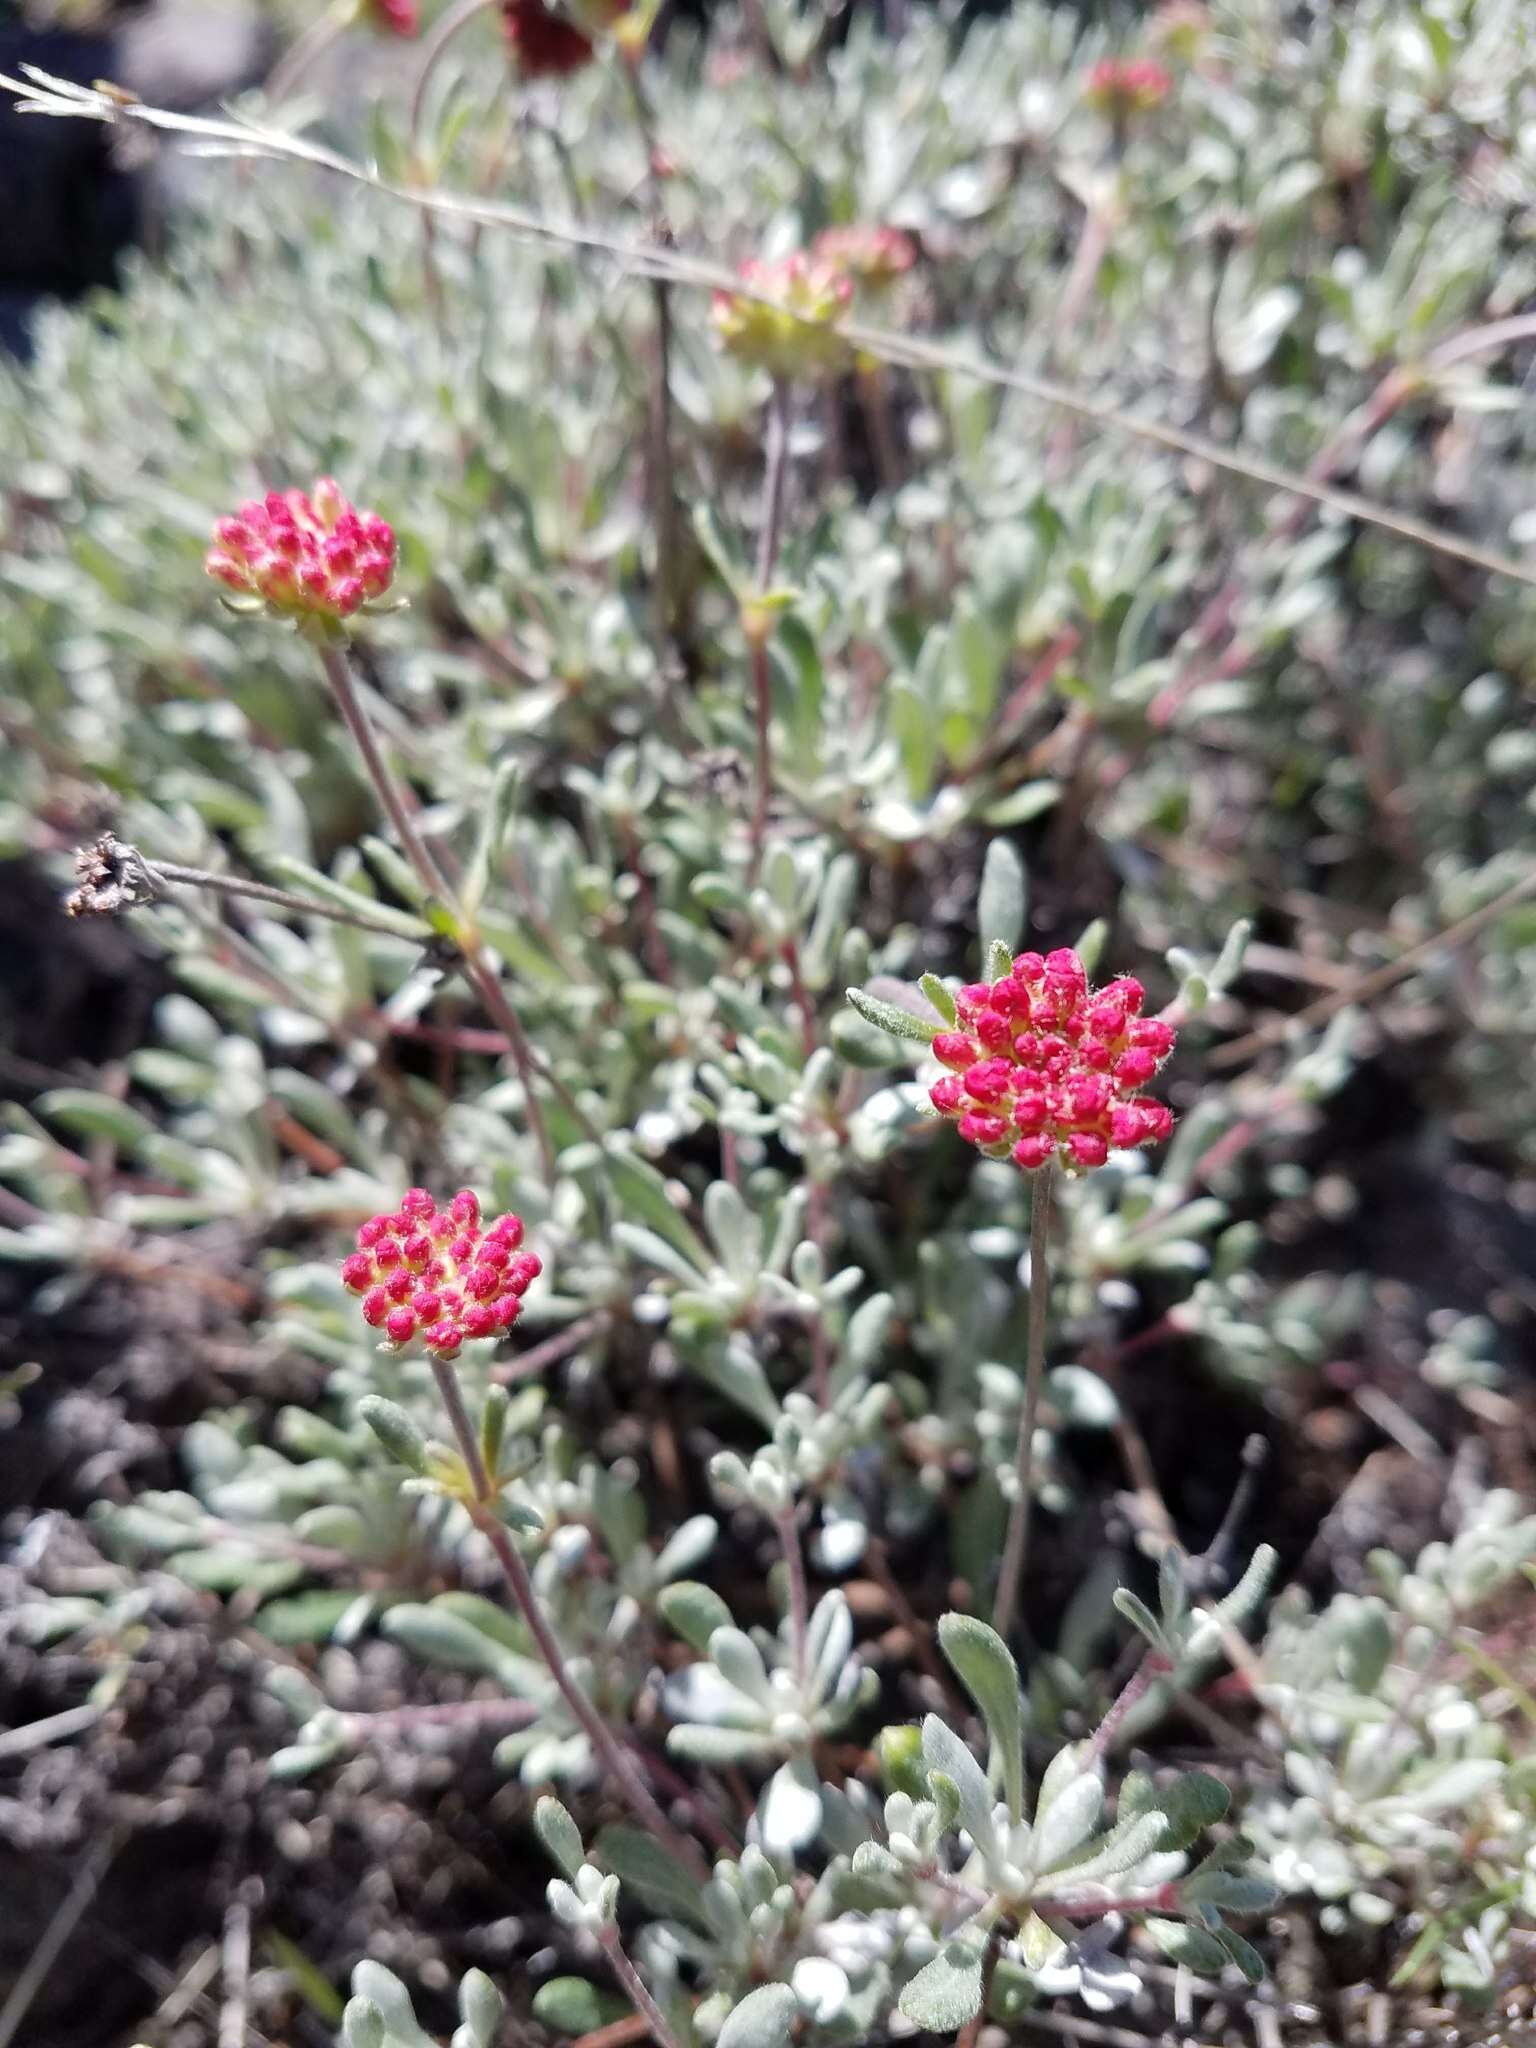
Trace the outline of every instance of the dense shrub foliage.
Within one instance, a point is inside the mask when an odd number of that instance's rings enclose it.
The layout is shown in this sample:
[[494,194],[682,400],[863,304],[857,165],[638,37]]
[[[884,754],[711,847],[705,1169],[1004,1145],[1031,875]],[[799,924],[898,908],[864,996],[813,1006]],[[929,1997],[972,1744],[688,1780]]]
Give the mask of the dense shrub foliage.
[[[1536,1162],[1533,494],[1530,12],[1514,0],[1174,3],[1115,33],[1030,0],[1002,19],[883,27],[771,6],[644,54],[645,16],[578,9],[592,62],[532,63],[553,33],[525,8],[465,10],[411,106],[250,102],[258,161],[199,163],[171,244],[116,299],[46,323],[35,366],[0,377],[4,848],[43,860],[82,916],[119,915],[166,976],[149,1035],[107,1074],[53,1074],[4,1112],[0,1246],[57,1314],[92,1289],[207,1293],[245,1365],[186,1364],[173,1479],[105,1465],[81,1584],[30,1568],[10,1632],[76,1705],[130,1700],[158,1628],[236,1624],[290,1725],[262,1758],[269,1798],[316,1798],[361,1756],[453,1727],[516,1788],[483,1817],[541,1863],[509,1953],[461,1978],[457,2048],[591,2033],[629,2011],[662,2048],[814,2048],[1106,2009],[1149,2038],[1198,2011],[1205,2039],[1345,2040],[1359,1983],[1398,2014],[1503,2005],[1528,1978],[1536,1870],[1528,1266],[1518,1250]],[[377,1956],[359,1963],[343,2022],[301,1952],[272,1951],[263,2024],[342,2025],[348,2048],[417,2048],[411,1995]],[[1379,1459],[1429,1463],[1428,1513],[1382,1509]],[[389,1645],[404,1699],[376,1709],[367,1677]],[[283,160],[299,123],[342,167]]]

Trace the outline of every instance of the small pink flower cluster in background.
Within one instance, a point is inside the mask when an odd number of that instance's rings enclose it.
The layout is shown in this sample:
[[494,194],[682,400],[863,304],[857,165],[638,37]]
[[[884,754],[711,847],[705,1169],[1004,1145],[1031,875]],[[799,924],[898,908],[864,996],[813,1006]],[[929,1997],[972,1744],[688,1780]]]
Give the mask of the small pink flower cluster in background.
[[859,284],[871,289],[886,288],[913,267],[918,253],[912,238],[899,229],[887,226],[849,225],[830,227],[819,232],[812,245],[811,256],[851,275]]
[[349,1292],[361,1297],[364,1322],[383,1331],[390,1344],[404,1345],[419,1335],[427,1350],[446,1360],[455,1357],[464,1341],[498,1337],[511,1328],[521,1311],[522,1297],[543,1268],[537,1254],[520,1250],[525,1229],[519,1216],[505,1213],[482,1231],[478,1198],[470,1189],[460,1189],[442,1211],[427,1190],[414,1188],[404,1193],[397,1212],[373,1216],[358,1229],[357,1250],[342,1263],[341,1278]]
[[1173,77],[1162,64],[1151,58],[1131,59],[1106,58],[1095,64],[1089,72],[1083,96],[1091,106],[1117,120],[1153,111],[1166,100],[1173,88]]
[[362,0],[362,17],[369,25],[384,32],[403,37],[415,37],[419,32],[420,18],[417,0]]
[[846,346],[838,330],[853,300],[853,280],[845,269],[814,252],[799,251],[775,260],[750,259],[740,265],[738,274],[753,296],[721,290],[714,294],[712,317],[715,332],[728,353],[783,380],[833,367],[844,355]]
[[1026,952],[996,981],[966,986],[956,995],[958,1029],[937,1034],[932,1053],[950,1071],[929,1090],[933,1106],[958,1124],[960,1135],[992,1158],[1010,1157],[1025,1170],[1038,1170],[1056,1157],[1069,1170],[1102,1167],[1111,1148],[1127,1149],[1162,1140],[1172,1130],[1172,1115],[1162,1103],[1139,1094],[1173,1051],[1177,1033],[1163,1020],[1140,1016],[1145,993],[1137,980],[1124,976],[1095,991],[1075,951],[1060,948],[1046,956]]
[[[565,77],[583,68],[594,57],[594,46],[589,34],[563,13],[545,4],[545,0],[500,0],[505,36],[521,77],[530,80]],[[578,17],[609,28],[629,9],[630,0],[591,0],[578,11]]]
[[324,478],[307,494],[296,489],[243,503],[236,515],[217,521],[213,546],[205,557],[205,571],[237,597],[287,618],[339,622],[386,593],[393,579],[397,544],[391,527],[374,513],[355,510],[332,479]]

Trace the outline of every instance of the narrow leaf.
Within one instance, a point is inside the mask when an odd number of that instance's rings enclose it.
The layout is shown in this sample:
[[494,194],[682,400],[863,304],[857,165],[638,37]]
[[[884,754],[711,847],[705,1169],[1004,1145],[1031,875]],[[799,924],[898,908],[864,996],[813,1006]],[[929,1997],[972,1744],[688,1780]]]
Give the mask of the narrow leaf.
[[1022,1819],[1024,1790],[1022,1709],[1016,1663],[1001,1637],[982,1620],[959,1613],[948,1613],[938,1623],[938,1636],[942,1650],[981,1712],[1003,1772],[1004,1792],[1010,1814],[1015,1820]]

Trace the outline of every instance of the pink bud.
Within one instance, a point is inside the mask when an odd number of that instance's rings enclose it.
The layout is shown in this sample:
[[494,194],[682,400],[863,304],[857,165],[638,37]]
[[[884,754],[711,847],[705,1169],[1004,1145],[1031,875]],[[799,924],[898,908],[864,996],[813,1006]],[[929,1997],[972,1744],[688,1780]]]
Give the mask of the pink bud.
[[419,1187],[412,1187],[401,1196],[399,1207],[401,1213],[414,1217],[429,1217],[434,1213],[435,1205],[432,1195],[426,1189]]
[[1007,1092],[1011,1071],[1009,1063],[1000,1059],[991,1059],[972,1066],[964,1076],[965,1087],[972,1098],[981,1103],[996,1102]]
[[412,1298],[411,1306],[424,1324],[429,1324],[440,1316],[442,1309],[441,1297],[430,1289],[423,1289],[415,1294]]
[[997,1010],[988,1008],[977,1014],[973,1028],[983,1047],[994,1052],[1000,1051],[1010,1043],[1011,1031],[1009,1023]]
[[414,1336],[416,1329],[416,1319],[410,1307],[399,1306],[390,1311],[383,1326],[392,1342],[404,1343]]
[[462,1333],[456,1324],[445,1320],[427,1331],[424,1340],[426,1347],[440,1357],[446,1359],[456,1355],[462,1343]]
[[997,1144],[1006,1137],[1008,1129],[1006,1120],[998,1114],[973,1111],[961,1117],[958,1128],[960,1135],[968,1142],[983,1147]]
[[352,1293],[362,1295],[372,1285],[374,1272],[373,1261],[362,1251],[351,1254],[341,1265],[341,1276],[344,1286]]
[[415,1278],[406,1267],[402,1266],[393,1272],[385,1283],[385,1290],[391,1301],[398,1304],[409,1300],[415,1286]]
[[1067,1138],[1067,1149],[1075,1163],[1085,1168],[1095,1168],[1103,1165],[1107,1160],[1108,1148],[1106,1141],[1100,1134],[1085,1132],[1074,1132]]
[[465,1310],[463,1324],[466,1336],[473,1339],[482,1339],[494,1335],[499,1325],[495,1308],[484,1303],[475,1303]]
[[514,1294],[506,1294],[499,1299],[494,1306],[498,1323],[504,1329],[509,1328],[515,1323],[522,1311],[523,1304],[519,1297]]
[[1038,952],[1026,952],[1020,954],[1014,959],[1011,972],[1015,979],[1030,986],[1038,982],[1044,977],[1046,965],[1044,958]]
[[448,1206],[448,1213],[455,1222],[466,1228],[475,1226],[480,1220],[480,1204],[477,1196],[471,1188],[461,1188],[453,1196]]
[[401,1248],[393,1239],[385,1238],[380,1240],[374,1248],[375,1261],[380,1270],[386,1272],[401,1263]]
[[944,1066],[957,1070],[970,1066],[978,1059],[979,1049],[976,1043],[964,1034],[956,1032],[939,1032],[933,1039],[931,1049],[935,1058]]
[[380,1327],[390,1310],[390,1303],[383,1287],[379,1286],[371,1289],[363,1299],[362,1312],[365,1322],[374,1327]]
[[1149,1051],[1160,1061],[1172,1053],[1176,1043],[1176,1033],[1173,1027],[1160,1018],[1137,1019],[1130,1029],[1130,1039],[1133,1047]]
[[1041,1130],[1045,1126],[1049,1113],[1047,1099],[1043,1093],[1032,1091],[1019,1093],[1014,1105],[1014,1120],[1020,1131],[1029,1132]]
[[932,1104],[942,1115],[951,1116],[960,1114],[966,1099],[964,1084],[957,1075],[946,1075],[933,1085],[929,1092]]
[[432,1248],[431,1239],[422,1232],[414,1232],[405,1239],[401,1249],[406,1263],[419,1272],[423,1269],[430,1258]]
[[376,1245],[388,1233],[388,1226],[384,1217],[374,1216],[359,1227],[356,1238],[359,1249],[366,1250]]
[[1031,1171],[1041,1168],[1052,1158],[1055,1147],[1049,1136],[1042,1133],[1025,1135],[1015,1143],[1012,1153],[1013,1160],[1022,1168]]
[[514,1251],[521,1245],[524,1235],[524,1222],[517,1214],[507,1213],[498,1217],[490,1227],[490,1234]]
[[1157,1057],[1151,1051],[1133,1046],[1119,1058],[1114,1069],[1115,1081],[1123,1087],[1136,1088],[1146,1083],[1155,1075],[1159,1063]]
[[542,1262],[537,1255],[531,1252],[520,1252],[511,1260],[506,1273],[506,1285],[516,1294],[522,1295],[542,1271]]

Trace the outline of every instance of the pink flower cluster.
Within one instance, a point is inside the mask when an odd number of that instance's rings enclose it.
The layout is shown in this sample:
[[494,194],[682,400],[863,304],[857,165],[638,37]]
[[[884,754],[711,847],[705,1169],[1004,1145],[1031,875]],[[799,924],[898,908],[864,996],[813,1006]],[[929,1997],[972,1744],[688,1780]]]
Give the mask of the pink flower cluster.
[[958,1029],[937,1034],[931,1051],[948,1072],[929,1091],[933,1105],[944,1116],[958,1121],[960,1135],[992,1158],[1011,1157],[1022,1169],[1037,1170],[1056,1158],[1068,1169],[1091,1169],[1105,1164],[1110,1148],[1131,1148],[1166,1138],[1174,1120],[1164,1104],[1136,1093],[1153,1078],[1174,1048],[1176,1032],[1163,1020],[1140,1016],[1145,992],[1135,978],[1122,977],[1095,991],[1075,951],[1061,948],[1046,955],[1023,953],[1004,977],[960,989],[956,1001]]
[[1173,79],[1168,70],[1153,58],[1125,59],[1106,58],[1095,64],[1088,75],[1084,96],[1096,109],[1120,120],[1154,110],[1165,101],[1173,88]]
[[913,267],[918,253],[912,238],[902,231],[889,226],[849,225],[825,228],[816,236],[811,250],[812,256],[845,272],[870,289],[878,289],[890,285]]
[[500,1337],[521,1313],[523,1295],[542,1269],[538,1255],[520,1249],[525,1229],[519,1216],[506,1213],[482,1231],[478,1198],[470,1189],[460,1189],[441,1212],[429,1191],[413,1187],[401,1199],[398,1211],[370,1217],[357,1232],[357,1250],[342,1263],[341,1278],[349,1292],[361,1297],[364,1322],[383,1331],[390,1344],[403,1345],[419,1335],[426,1348],[445,1360],[455,1357],[464,1341]]
[[810,375],[835,365],[847,352],[839,329],[853,298],[853,280],[845,269],[816,253],[798,251],[776,260],[749,259],[739,266],[738,276],[752,296],[717,289],[713,297],[712,320],[717,337],[729,353],[784,380]]
[[237,597],[290,619],[340,622],[385,593],[393,580],[396,548],[395,534],[382,517],[353,508],[332,478],[322,478],[309,493],[292,490],[242,504],[236,515],[218,520],[204,564],[207,573]]

